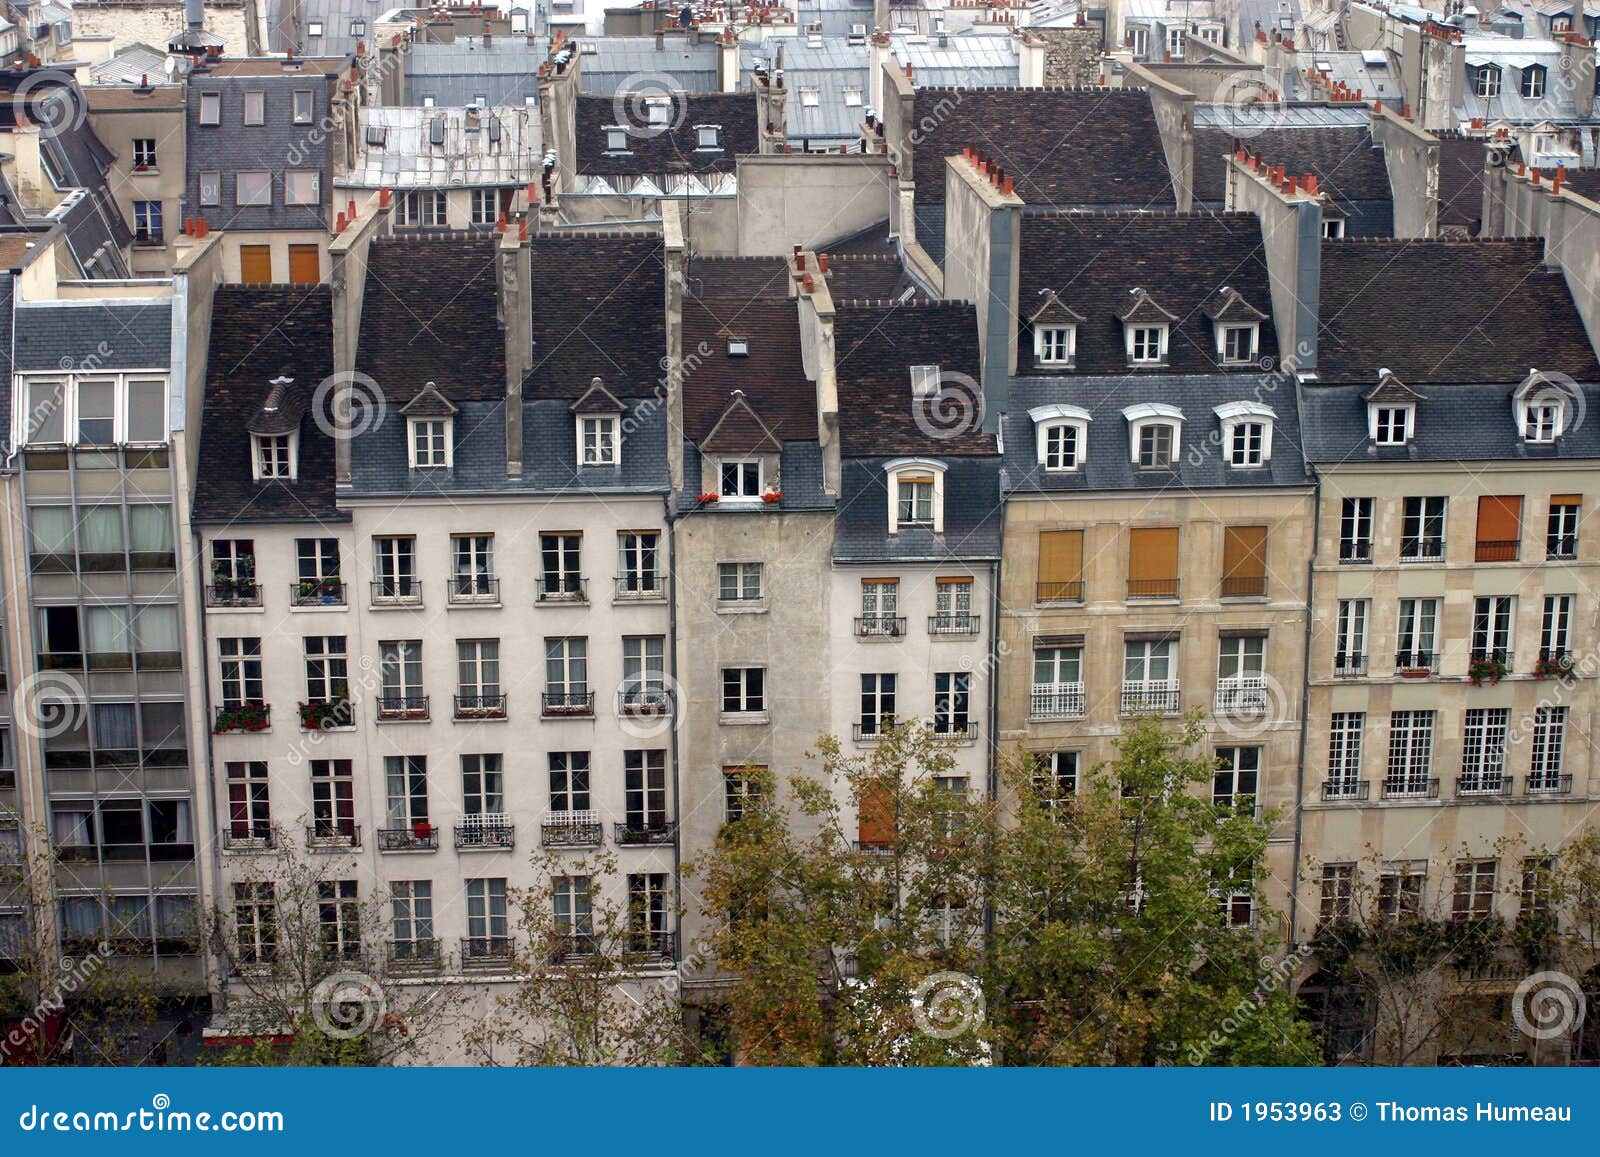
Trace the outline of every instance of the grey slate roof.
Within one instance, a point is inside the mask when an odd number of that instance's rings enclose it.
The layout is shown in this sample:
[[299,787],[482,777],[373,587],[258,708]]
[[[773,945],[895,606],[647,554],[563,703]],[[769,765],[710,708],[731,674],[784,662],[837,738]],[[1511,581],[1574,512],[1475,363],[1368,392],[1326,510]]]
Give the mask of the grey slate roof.
[[0,389],[0,449],[9,452],[11,445],[11,433],[12,391],[10,387],[13,368],[11,354],[12,348],[15,280],[10,270],[0,273],[0,373],[3,373],[7,388]]
[[[1293,380],[1282,374],[1172,374],[1159,379],[1119,376],[1073,378],[1027,377],[1013,379],[1004,427],[1006,492],[1030,493],[1121,491],[1161,492],[1249,487],[1309,485],[1300,448],[1300,435]],[[1038,465],[1035,429],[1028,410],[1057,402],[1080,407],[1090,413],[1085,464],[1075,472],[1046,472]],[[1141,471],[1132,460],[1129,429],[1123,408],[1143,402],[1158,402],[1177,407],[1184,414],[1176,469],[1168,471]],[[1274,411],[1271,458],[1263,468],[1238,469],[1223,462],[1220,424],[1214,408],[1232,402],[1260,402]]]
[[[998,457],[944,459],[944,530],[940,535],[921,527],[903,529],[891,536],[888,532],[888,477],[884,468],[891,458],[846,459],[842,464],[841,493],[835,522],[834,559],[843,563],[981,560],[999,558],[1003,519]],[[924,456],[937,459],[936,452]]]
[[[760,60],[773,72],[781,65],[789,97],[786,106],[786,136],[797,145],[804,141],[848,141],[859,137],[859,128],[869,102],[868,48],[865,43],[853,45],[842,35],[825,38],[821,45],[813,45],[804,37],[780,37],[741,47],[741,88],[751,88],[754,63]],[[859,95],[859,104],[846,105],[846,89],[854,89]],[[815,94],[816,105],[807,104],[811,93]]]
[[[140,301],[114,300],[72,303],[60,301],[18,303],[14,310],[15,369],[19,371],[57,371],[66,366],[86,363],[104,368],[166,368],[171,356],[171,299],[160,298]],[[112,351],[108,356],[101,347],[102,342]]]
[[[476,109],[466,108],[370,107],[363,109],[356,164],[335,182],[339,187],[444,188],[525,185],[535,179],[542,154],[539,116],[536,109],[515,105]],[[443,144],[432,143],[435,124],[442,126]]]
[[[1437,384],[1426,389],[1416,406],[1413,444],[1401,449],[1379,451],[1370,443],[1365,397],[1371,386],[1308,386],[1300,392],[1306,457],[1313,463],[1512,461],[1600,459],[1600,422],[1578,422],[1552,446],[1530,446],[1522,440],[1513,415],[1511,401],[1515,385]],[[1585,383],[1578,386],[1586,412],[1600,412],[1600,385]]]
[[671,78],[673,90],[691,92],[716,92],[717,45],[708,38],[692,45],[685,37],[667,38],[659,51],[654,37],[600,36],[580,40],[580,88],[584,94],[610,96],[618,91],[639,88],[638,80],[647,80],[646,88],[659,88],[663,78]]
[[1347,218],[1347,236],[1393,236],[1393,203],[1384,150],[1373,142],[1364,113],[1361,125],[1271,128],[1238,137],[1232,127],[1222,126],[1195,130],[1194,198],[1198,206],[1221,208],[1225,200],[1227,158],[1238,142],[1270,164],[1283,164],[1291,174],[1313,173]]
[[90,83],[97,85],[108,84],[136,84],[146,77],[153,83],[159,83],[166,77],[165,64],[167,57],[165,50],[141,42],[126,45],[118,49],[112,59],[89,68]]
[[458,41],[452,44],[436,43],[413,44],[409,49],[404,67],[404,103],[419,107],[427,96],[439,107],[466,106],[481,94],[489,105],[528,105],[537,101],[537,68],[548,58],[547,42],[541,39],[530,45],[523,37],[501,37],[486,46],[478,39]]
[[[785,442],[779,457],[782,497],[776,508],[784,513],[834,510],[835,498],[824,491],[821,447],[814,442]],[[734,517],[761,515],[768,504],[759,509],[743,505],[700,504],[697,493],[702,461],[699,449],[687,440],[684,444],[684,462],[685,490],[678,495],[677,508],[680,514],[700,513]]]

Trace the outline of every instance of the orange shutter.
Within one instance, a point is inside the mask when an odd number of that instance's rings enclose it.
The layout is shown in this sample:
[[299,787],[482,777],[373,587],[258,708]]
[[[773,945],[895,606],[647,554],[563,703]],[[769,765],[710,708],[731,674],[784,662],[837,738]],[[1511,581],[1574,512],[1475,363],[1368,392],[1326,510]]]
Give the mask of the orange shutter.
[[1083,530],[1078,530],[1041,531],[1039,539],[1038,584],[1037,598],[1041,601],[1060,600],[1078,600],[1082,595]]
[[1481,496],[1478,501],[1476,561],[1509,561],[1517,558],[1521,532],[1522,496]]
[[1267,528],[1263,526],[1229,526],[1224,528],[1224,540],[1222,590],[1222,597],[1247,597],[1264,595],[1266,580],[1265,552]]
[[320,255],[318,245],[289,245],[290,283],[305,285],[317,284],[320,280]]
[[1581,494],[1560,494],[1551,496],[1550,503],[1553,506],[1581,506],[1582,498]]
[[858,840],[861,845],[872,847],[891,847],[894,839],[894,820],[892,791],[885,785],[869,785],[862,790],[858,807]]
[[239,249],[241,272],[240,281],[244,284],[271,284],[272,277],[271,247],[266,245],[242,245]]
[[1175,527],[1135,528],[1129,531],[1129,564],[1128,577],[1130,582],[1155,581],[1175,582],[1179,575],[1178,564],[1179,530]]

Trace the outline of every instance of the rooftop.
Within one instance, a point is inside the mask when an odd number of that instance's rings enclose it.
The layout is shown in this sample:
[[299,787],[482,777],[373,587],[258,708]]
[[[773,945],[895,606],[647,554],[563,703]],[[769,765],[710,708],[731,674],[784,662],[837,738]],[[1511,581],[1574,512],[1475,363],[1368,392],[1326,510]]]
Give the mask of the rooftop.
[[[721,94],[661,93],[633,93],[626,97],[578,96],[576,114],[577,172],[589,176],[653,176],[683,171],[733,173],[737,155],[759,152],[759,128],[755,93]],[[700,129],[716,128],[716,145],[701,146]],[[623,129],[622,148],[616,148],[608,129]]]

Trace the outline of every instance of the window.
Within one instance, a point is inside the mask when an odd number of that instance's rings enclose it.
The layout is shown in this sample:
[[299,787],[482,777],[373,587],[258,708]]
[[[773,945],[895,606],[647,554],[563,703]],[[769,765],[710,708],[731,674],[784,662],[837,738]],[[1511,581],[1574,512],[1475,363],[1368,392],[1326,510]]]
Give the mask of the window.
[[550,880],[556,936],[562,941],[557,953],[585,955],[594,952],[594,937],[589,876],[556,876]]
[[901,475],[896,478],[896,489],[898,508],[898,524],[902,526],[934,525],[934,481],[932,477]]
[[493,549],[494,539],[492,535],[453,535],[451,539],[452,551],[452,577],[451,598],[460,601],[495,601],[498,597],[498,588],[493,571]]
[[387,808],[387,828],[409,830],[420,824],[427,825],[429,817],[426,756],[389,756],[384,758]]
[[580,751],[553,751],[548,754],[550,810],[556,813],[584,812],[591,810],[590,767],[589,753]]
[[135,221],[135,241],[160,242],[164,237],[162,202],[158,200],[142,200],[133,202]]
[[1222,364],[1239,365],[1250,363],[1255,358],[1258,325],[1223,325],[1218,327],[1218,335],[1219,359]]
[[617,584],[619,596],[654,596],[664,594],[664,576],[661,571],[660,536],[657,532],[637,532],[626,531],[618,533],[619,565]]
[[1436,790],[1430,778],[1435,712],[1428,710],[1403,710],[1391,712],[1390,720],[1390,749],[1384,794],[1392,796],[1431,796]]
[[211,92],[202,92],[199,97],[199,123],[203,126],[215,126],[220,124],[221,93]]
[[1325,795],[1330,798],[1353,798],[1358,794],[1360,781],[1363,739],[1366,720],[1364,712],[1334,712],[1331,717],[1328,780],[1325,786]]
[[934,677],[935,683],[933,729],[936,734],[961,737],[968,736],[972,725],[970,718],[971,676],[969,672],[937,672]]
[[761,493],[761,467],[759,461],[723,461],[720,465],[720,488],[719,493],[722,498],[745,499],[757,499]]
[[1440,600],[1432,598],[1407,598],[1399,600],[1397,632],[1396,668],[1400,671],[1430,671],[1434,669],[1438,652],[1437,633],[1440,611]]
[[1512,659],[1511,645],[1514,633],[1515,596],[1489,596],[1475,598],[1471,644],[1469,657],[1472,662],[1484,661],[1495,662],[1510,667]]
[[1128,326],[1127,347],[1128,361],[1134,365],[1161,364],[1165,359],[1168,330],[1166,326]]
[[417,714],[426,712],[426,701],[423,690],[421,654],[422,646],[420,639],[400,641],[380,641],[380,711],[387,713]]
[[338,540],[331,538],[295,539],[297,570],[297,580],[304,586],[321,587],[331,583],[336,585],[340,580],[340,557]]
[[1339,532],[1339,557],[1341,562],[1358,563],[1372,561],[1374,501],[1371,497],[1345,498],[1341,500]]
[[293,452],[293,439],[291,435],[253,435],[255,475],[257,479],[291,479],[295,477],[295,456]]
[[1400,555],[1401,561],[1438,561],[1444,558],[1446,515],[1446,499],[1442,497],[1408,497],[1404,498]]
[[1075,358],[1076,326],[1040,326],[1035,329],[1035,359],[1041,366],[1071,366]]
[[1218,765],[1213,775],[1212,801],[1217,807],[1244,812],[1254,811],[1257,801],[1261,748],[1253,746],[1220,747],[1215,753]]
[[503,761],[501,754],[464,754],[460,757],[462,781],[463,814],[470,816],[502,815],[504,811]]
[[397,960],[416,959],[431,959],[437,956],[437,946],[434,939],[431,881],[392,881],[389,886],[393,927],[393,946]]
[[1075,751],[1055,751],[1036,756],[1032,780],[1035,793],[1041,805],[1049,811],[1063,811],[1069,807],[1077,792],[1080,753]]
[[320,174],[313,170],[288,170],[284,172],[285,184],[285,204],[290,205],[321,205],[320,187]]
[[1323,864],[1321,871],[1319,914],[1319,925],[1348,922],[1353,916],[1355,865],[1350,863]]
[[1175,427],[1162,423],[1152,423],[1142,427],[1139,432],[1137,446],[1137,460],[1140,469],[1169,469],[1173,463]]
[[645,636],[624,636],[623,641],[623,678],[620,692],[623,708],[655,709],[664,708],[666,704],[664,637],[657,635]]
[[1492,915],[1498,864],[1496,860],[1461,860],[1456,862],[1454,889],[1452,900],[1452,920],[1480,919]]
[[1265,635],[1223,637],[1219,642],[1216,707],[1220,710],[1245,711],[1264,711],[1267,707],[1264,680],[1264,657]]
[[747,812],[760,798],[760,784],[756,776],[766,771],[765,766],[757,767],[723,767],[725,816],[726,822],[732,823],[743,819]]
[[323,840],[350,839],[355,835],[353,792],[354,783],[352,761],[347,759],[312,759],[310,763],[312,794],[312,834],[314,838]]
[[1523,404],[1522,436],[1525,440],[1532,443],[1552,443],[1564,430],[1564,408],[1560,400],[1530,399]]
[[292,119],[294,124],[308,124],[312,122],[314,117],[314,93],[309,90],[295,90],[292,95]]
[[624,796],[626,829],[631,833],[657,833],[667,829],[667,812],[665,766],[665,751],[657,749],[629,750],[624,752]]
[[260,638],[224,638],[218,640],[222,703],[225,708],[235,708],[249,704],[260,704],[263,699],[263,688]]
[[1478,68],[1474,75],[1474,90],[1476,95],[1480,97],[1495,97],[1500,94],[1502,75],[1499,67],[1490,65]]
[[1535,708],[1532,735],[1529,773],[1525,790],[1531,793],[1562,791],[1564,749],[1564,732],[1568,709],[1564,706],[1558,707],[1542,706]]
[[311,38],[318,38],[322,37],[324,29],[324,25],[322,21],[318,20],[310,20],[307,25],[307,36]]
[[541,533],[539,540],[541,572],[540,576],[539,597],[541,601],[581,599],[585,595],[581,570],[581,554],[582,536],[579,532]]
[[899,580],[891,578],[863,580],[861,584],[861,617],[858,627],[858,635],[869,637],[885,636],[894,637],[903,634],[903,618],[897,614],[898,606]]
[[763,588],[762,584],[763,564],[756,562],[718,563],[718,600],[723,603],[758,602],[763,599]]
[[1522,858],[1522,880],[1519,904],[1519,917],[1545,914],[1551,911],[1555,897],[1554,877],[1556,861],[1554,856],[1531,856]]
[[1223,563],[1221,583],[1221,598],[1264,597],[1267,593],[1266,548],[1268,527],[1263,526],[1224,526],[1223,531]]
[[848,107],[860,107],[863,103],[863,90],[858,87],[844,87],[843,92],[844,104]]
[[1544,597],[1541,625],[1541,634],[1539,658],[1542,664],[1561,670],[1570,663],[1570,638],[1574,601],[1574,595],[1555,595]]
[[1133,26],[1128,31],[1129,47],[1132,54],[1136,59],[1148,58],[1148,48],[1149,28],[1144,26]]
[[1182,26],[1168,26],[1166,31],[1167,41],[1167,50],[1173,61],[1183,61],[1185,52],[1187,40],[1187,29]]
[[1401,446],[1410,441],[1414,414],[1414,406],[1372,406],[1370,410],[1371,416],[1371,436],[1376,444],[1382,446]]
[[1498,562],[1515,561],[1520,554],[1522,496],[1483,496],[1478,499],[1475,562]]
[[800,96],[801,106],[806,108],[819,107],[820,103],[820,92],[814,87],[802,87],[800,90]]
[[1085,707],[1082,674],[1083,646],[1075,640],[1054,645],[1044,639],[1035,642],[1031,691],[1030,715],[1036,718],[1070,718],[1082,715]]
[[628,896],[628,948],[634,952],[664,953],[671,950],[668,941],[667,875],[663,873],[634,873],[627,876]]
[[233,883],[234,918],[235,932],[240,963],[246,965],[270,964],[276,958],[276,909],[275,886],[272,882]]
[[416,543],[413,537],[375,537],[373,541],[375,578],[374,597],[380,600],[398,600],[414,598],[419,592],[416,575]]
[[546,704],[548,709],[584,710],[588,708],[590,700],[587,681],[587,639],[579,637],[546,639]]
[[1423,860],[1385,863],[1380,869],[1377,905],[1381,918],[1392,921],[1416,916],[1420,914],[1428,864]]
[[1581,503],[1581,495],[1553,495],[1550,500],[1547,522],[1546,555],[1549,560],[1567,560],[1577,558],[1578,532]]
[[79,379],[76,390],[76,435],[73,441],[79,445],[109,445],[114,444],[116,404],[116,381],[101,379]]
[[608,415],[598,416],[581,416],[578,421],[579,451],[579,465],[584,466],[613,466],[618,464],[617,441],[617,417]]
[[201,207],[221,206],[221,175],[219,171],[202,171],[199,175],[199,200]]
[[860,714],[859,731],[862,736],[877,736],[896,725],[896,705],[897,675],[890,673],[875,673],[860,675]]
[[1258,422],[1239,422],[1231,427],[1228,450],[1230,464],[1237,467],[1252,467],[1261,465],[1265,462],[1266,424]]
[[272,838],[271,815],[267,763],[263,761],[231,762],[226,764],[228,819],[228,837],[230,842],[248,841],[265,842]]
[[1041,431],[1042,445],[1041,462],[1048,471],[1068,471],[1076,469],[1080,463],[1079,426],[1066,423],[1055,423],[1045,426]]
[[446,224],[447,218],[446,198],[442,192],[420,190],[406,193],[399,199],[398,225],[406,227],[440,227]]
[[1542,98],[1545,92],[1547,72],[1544,66],[1536,65],[1527,65],[1521,71],[1520,93],[1523,97],[1533,99]]
[[1083,530],[1052,530],[1039,533],[1039,555],[1036,591],[1036,602],[1081,601],[1084,593],[1083,574]]
[[272,202],[272,188],[271,173],[267,171],[238,171],[236,175],[236,204],[240,206],[270,206]]
[[347,657],[345,636],[308,636],[304,639],[307,697],[308,703],[345,703],[348,697]]
[[1177,598],[1179,594],[1179,549],[1180,533],[1178,527],[1134,527],[1128,531],[1128,564],[1127,599]]
[[356,960],[360,957],[361,947],[356,880],[342,881],[324,881],[318,883],[318,904],[323,956],[326,960]]
[[936,581],[935,618],[930,626],[933,631],[954,632],[974,632],[978,628],[972,613],[972,581],[968,578],[941,578]]
[[1506,784],[1504,776],[1505,752],[1510,710],[1503,708],[1467,710],[1464,723],[1462,769],[1457,789],[1459,795],[1498,794]]
[[764,713],[767,709],[765,695],[765,667],[727,667],[722,669],[722,690],[721,711],[724,715]]
[[695,125],[696,137],[696,148],[701,149],[709,149],[713,150],[720,149],[720,127],[712,125]]
[[606,151],[615,153],[628,152],[628,131],[620,127],[608,127],[604,129],[606,144]]
[[458,711],[475,712],[503,711],[503,697],[499,673],[499,641],[491,639],[457,641],[458,682],[457,687]]
[[1179,706],[1178,680],[1172,674],[1175,669],[1175,641],[1168,639],[1156,640],[1126,639],[1124,645],[1123,691],[1121,705],[1122,715],[1149,712],[1175,715]]
[[365,36],[367,31],[367,22],[363,19],[351,19],[349,27],[349,35],[353,37],[358,37]]
[[937,398],[941,391],[942,373],[940,364],[929,364],[909,366],[912,396],[914,400],[925,401]]
[[498,222],[499,210],[499,199],[497,189],[472,189],[470,195],[471,222],[476,225],[494,225]]
[[507,903],[507,881],[503,878],[476,878],[466,880],[468,941],[463,950],[470,957],[493,957],[505,955],[509,950],[507,935],[508,908]]

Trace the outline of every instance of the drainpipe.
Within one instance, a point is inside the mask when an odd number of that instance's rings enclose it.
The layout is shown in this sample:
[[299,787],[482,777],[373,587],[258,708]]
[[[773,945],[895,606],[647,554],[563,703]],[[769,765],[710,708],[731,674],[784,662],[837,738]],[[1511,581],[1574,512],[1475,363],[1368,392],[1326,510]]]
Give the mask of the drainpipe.
[[669,616],[667,650],[670,657],[668,670],[673,690],[670,747],[674,809],[678,816],[678,837],[673,843],[674,921],[675,956],[680,965],[685,955],[682,939],[683,926],[682,881],[681,866],[684,835],[682,824],[681,777],[679,765],[679,709],[683,697],[678,692],[680,687],[676,647],[676,578],[674,534],[676,521],[672,492],[670,488],[663,497],[665,523],[667,530],[667,571]]
[[[1297,944],[1298,888],[1303,839],[1303,805],[1305,794],[1305,774],[1309,724],[1309,702],[1312,634],[1314,619],[1314,576],[1320,542],[1320,477],[1313,487],[1313,550],[1307,564],[1307,577],[1302,682],[1301,717],[1297,774],[1297,792],[1294,811],[1293,862],[1289,908],[1289,926],[1286,947],[1292,948]],[[1309,467],[1314,477],[1316,473],[1315,467]]]
[[[206,614],[206,574],[204,544],[200,530],[191,524],[191,534],[195,544],[194,565],[198,572],[199,659],[205,748],[203,763],[211,805],[212,818],[210,822],[212,872],[217,902],[221,903],[223,889],[221,845],[222,818],[220,798],[214,773],[214,738],[210,722],[215,718],[209,676],[209,624]],[[208,961],[214,964],[220,1012],[227,1011],[229,971],[215,949],[215,916],[213,912],[212,931],[207,935],[206,954]]]

